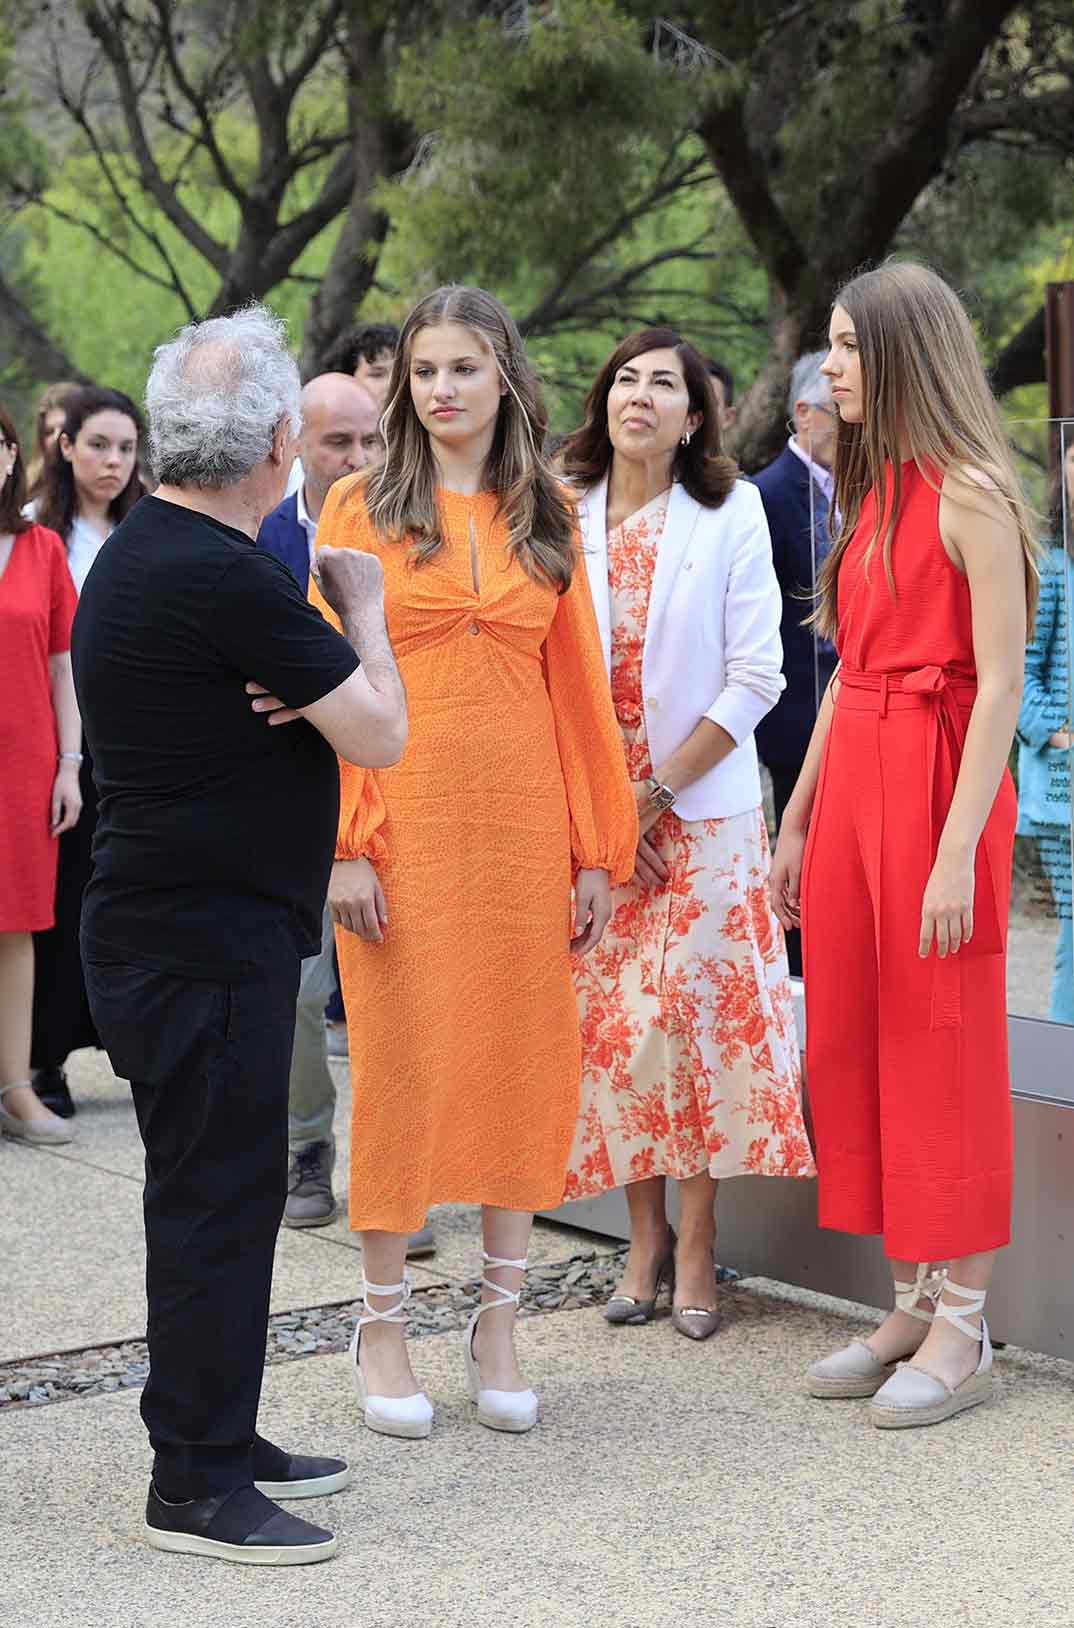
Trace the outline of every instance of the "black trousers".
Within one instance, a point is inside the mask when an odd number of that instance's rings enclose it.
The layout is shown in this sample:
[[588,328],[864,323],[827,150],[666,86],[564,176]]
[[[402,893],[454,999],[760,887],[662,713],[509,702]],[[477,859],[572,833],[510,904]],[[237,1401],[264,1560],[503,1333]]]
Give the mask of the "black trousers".
[[132,965],[86,960],[86,982],[93,1015],[116,1074],[129,1078],[147,1162],[144,1195],[150,1372],[140,1406],[154,1452],[154,1480],[161,1495],[175,1501],[227,1491],[251,1482],[250,1457],[262,1384],[274,1250],[286,1196],[288,1084],[300,963],[275,976],[234,982],[197,981]]
[[[793,792],[802,764],[773,764],[766,761],[766,766],[771,774],[777,832],[782,823],[783,814]],[[789,967],[791,975],[802,977],[802,956],[801,935],[799,930],[794,930],[786,934]]]
[[97,822],[98,803],[90,756],[83,740],[84,759],[79,776],[83,805],[78,823],[59,839],[54,927],[34,933],[35,962],[32,1019],[31,1067],[38,1069],[62,1067],[72,1051],[99,1044],[86,994],[79,942],[82,898],[92,872],[91,850]]

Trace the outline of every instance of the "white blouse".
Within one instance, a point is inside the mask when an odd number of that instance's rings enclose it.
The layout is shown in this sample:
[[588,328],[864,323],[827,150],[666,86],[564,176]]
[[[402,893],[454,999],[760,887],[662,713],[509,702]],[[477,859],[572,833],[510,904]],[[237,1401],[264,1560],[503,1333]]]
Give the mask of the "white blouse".
[[[68,566],[77,591],[80,595],[89,571],[106,539],[80,517],[75,516],[66,542]],[[28,519],[35,519],[35,502],[25,504],[23,512]]]

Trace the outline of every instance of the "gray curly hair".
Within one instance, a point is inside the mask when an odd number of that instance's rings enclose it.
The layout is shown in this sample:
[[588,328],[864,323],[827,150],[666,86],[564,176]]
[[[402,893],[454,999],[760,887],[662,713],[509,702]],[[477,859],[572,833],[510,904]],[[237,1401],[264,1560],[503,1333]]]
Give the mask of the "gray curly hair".
[[150,454],[157,477],[163,484],[220,488],[236,484],[268,457],[277,425],[286,417],[293,436],[301,429],[300,380],[297,365],[285,348],[286,325],[263,305],[253,304],[234,314],[186,326],[171,342],[157,347],[146,387]]

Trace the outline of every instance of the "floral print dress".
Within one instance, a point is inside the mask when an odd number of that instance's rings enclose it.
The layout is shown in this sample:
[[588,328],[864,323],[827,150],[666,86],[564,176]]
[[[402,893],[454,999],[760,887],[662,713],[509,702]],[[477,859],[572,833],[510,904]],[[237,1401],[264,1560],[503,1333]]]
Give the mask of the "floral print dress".
[[[564,1195],[572,1200],[653,1176],[686,1178],[705,1172],[717,1178],[748,1174],[806,1177],[815,1174],[802,1114],[799,1052],[783,935],[771,909],[767,885],[770,860],[763,814],[759,808],[731,817],[685,823],[670,809],[649,833],[670,874],[667,883],[650,891],[631,881],[613,890],[613,917],[596,951],[574,961],[584,1050],[581,1104]],[[612,692],[633,781],[652,773],[643,712],[642,660],[651,587],[670,495],[666,491],[608,535],[609,578],[612,597]]]

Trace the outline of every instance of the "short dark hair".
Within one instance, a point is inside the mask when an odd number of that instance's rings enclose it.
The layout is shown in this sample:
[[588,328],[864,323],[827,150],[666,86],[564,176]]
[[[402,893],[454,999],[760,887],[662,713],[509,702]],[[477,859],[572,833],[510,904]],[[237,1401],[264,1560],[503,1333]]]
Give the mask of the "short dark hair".
[[603,478],[611,466],[613,451],[608,425],[608,398],[618,370],[653,349],[673,349],[681,362],[691,410],[701,414],[702,421],[686,446],[676,447],[671,472],[689,494],[704,507],[718,508],[732,490],[739,473],[734,461],[721,453],[719,416],[715,394],[705,362],[696,349],[673,327],[657,327],[636,332],[620,343],[600,371],[585,402],[585,423],[566,440],[556,459],[560,467],[575,487],[590,488]]
[[17,535],[26,530],[32,522],[25,518],[21,512],[26,500],[27,483],[22,454],[14,421],[6,407],[0,404],[0,432],[7,443],[15,452],[14,464],[10,475],[0,490],[0,533],[9,533]]
[[394,325],[387,323],[368,323],[359,326],[340,337],[325,354],[323,372],[337,371],[348,374],[355,373],[359,361],[373,362],[385,352],[394,355],[399,343],[399,331]]
[[734,377],[732,372],[726,364],[716,358],[705,358],[705,364],[710,376],[719,380],[723,387],[724,404],[727,408],[733,404],[734,396]]

